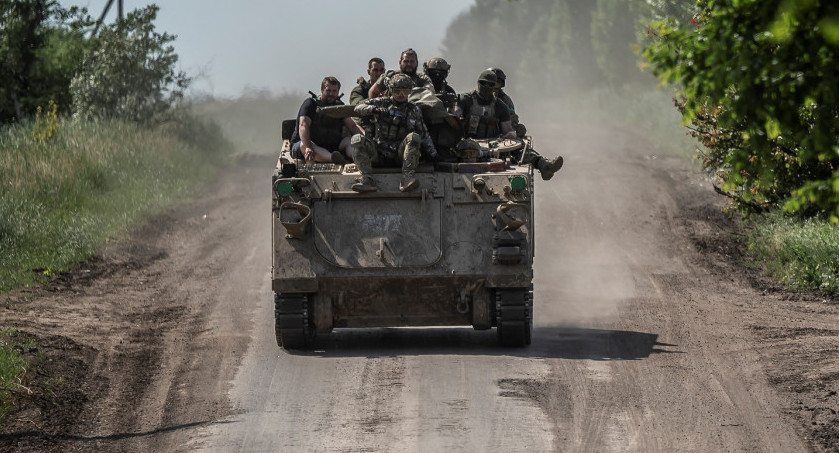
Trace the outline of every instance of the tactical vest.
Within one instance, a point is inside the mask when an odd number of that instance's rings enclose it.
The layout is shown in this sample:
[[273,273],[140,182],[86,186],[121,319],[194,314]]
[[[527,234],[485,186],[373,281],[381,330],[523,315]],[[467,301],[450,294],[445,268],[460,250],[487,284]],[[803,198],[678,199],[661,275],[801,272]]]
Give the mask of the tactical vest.
[[379,115],[376,124],[376,134],[375,132],[376,141],[381,144],[392,145],[398,144],[406,137],[409,132],[413,130],[413,126],[408,124],[409,114],[409,109],[414,106],[407,102],[401,106],[393,105],[389,106],[389,115]]
[[499,122],[495,114],[496,99],[494,97],[488,105],[480,105],[476,92],[471,93],[471,105],[469,111],[464,113],[464,123],[463,128],[466,136],[476,138],[492,138],[500,135]]
[[[332,151],[337,150],[343,137],[343,119],[330,117],[316,113],[310,128],[310,136],[312,141],[318,145]],[[317,99],[316,103],[318,107],[323,107],[327,105],[321,99]],[[343,102],[338,101],[334,105],[343,105]]]

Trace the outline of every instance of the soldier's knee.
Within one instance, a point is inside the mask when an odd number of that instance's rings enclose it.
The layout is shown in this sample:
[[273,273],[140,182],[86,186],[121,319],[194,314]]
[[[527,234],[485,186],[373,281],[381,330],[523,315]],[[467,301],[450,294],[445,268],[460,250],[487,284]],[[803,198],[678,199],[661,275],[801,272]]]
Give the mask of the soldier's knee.
[[418,145],[421,143],[421,136],[417,133],[411,133],[408,138],[408,139],[411,144]]

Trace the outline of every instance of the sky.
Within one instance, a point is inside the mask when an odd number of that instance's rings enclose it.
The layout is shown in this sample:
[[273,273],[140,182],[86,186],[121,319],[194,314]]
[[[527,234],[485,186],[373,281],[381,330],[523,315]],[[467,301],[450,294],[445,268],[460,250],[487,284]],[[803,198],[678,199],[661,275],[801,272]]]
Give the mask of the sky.
[[[173,45],[179,57],[179,68],[193,78],[191,94],[208,94],[218,97],[238,97],[247,90],[268,90],[276,94],[317,91],[324,76],[336,76],[342,83],[342,91],[348,94],[360,76],[366,76],[367,61],[376,55],[384,60],[388,69],[397,69],[400,52],[410,47],[417,50],[420,62],[441,54],[441,40],[450,21],[473,4],[475,0],[241,0],[237,1],[161,0],[155,1],[123,0],[126,13],[155,2],[160,8],[156,24],[157,31],[178,35]],[[63,6],[85,6],[96,19],[102,12],[108,0],[59,0]],[[116,19],[116,1],[104,21],[111,22]]]

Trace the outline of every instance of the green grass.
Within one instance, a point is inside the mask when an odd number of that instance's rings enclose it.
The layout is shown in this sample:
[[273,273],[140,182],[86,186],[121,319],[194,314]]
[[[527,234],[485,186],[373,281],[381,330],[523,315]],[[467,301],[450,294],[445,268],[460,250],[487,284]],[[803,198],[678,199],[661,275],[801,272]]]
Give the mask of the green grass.
[[819,219],[800,220],[784,216],[778,212],[753,218],[753,230],[749,237],[749,253],[763,263],[768,274],[789,288],[797,290],[814,289],[833,294],[839,293],[839,228]]
[[13,335],[15,331],[11,329],[0,329],[0,426],[6,417],[13,409],[13,395],[20,387],[23,378],[26,372],[26,362],[10,340],[9,337]]
[[199,184],[208,179],[225,159],[230,146],[216,127],[183,113],[170,121],[151,128],[145,128],[129,123],[112,121],[96,122],[61,120],[56,137],[43,142],[32,138],[32,123],[0,129],[0,285],[0,292],[40,283],[54,273],[68,270],[92,257],[108,238],[117,236],[149,215],[188,197]]

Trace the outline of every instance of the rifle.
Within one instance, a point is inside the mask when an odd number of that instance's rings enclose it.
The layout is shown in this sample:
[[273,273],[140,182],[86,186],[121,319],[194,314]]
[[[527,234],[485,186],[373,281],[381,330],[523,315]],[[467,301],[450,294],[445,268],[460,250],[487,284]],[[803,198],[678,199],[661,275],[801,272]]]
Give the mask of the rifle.
[[355,113],[355,106],[351,105],[334,105],[332,106],[318,107],[317,110],[318,113],[332,118],[343,118],[357,116]]

